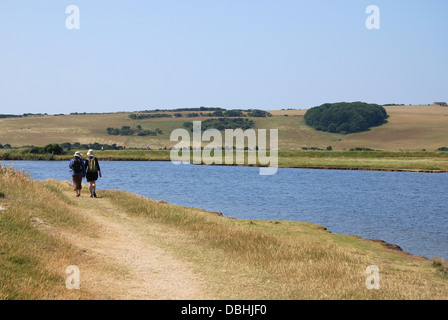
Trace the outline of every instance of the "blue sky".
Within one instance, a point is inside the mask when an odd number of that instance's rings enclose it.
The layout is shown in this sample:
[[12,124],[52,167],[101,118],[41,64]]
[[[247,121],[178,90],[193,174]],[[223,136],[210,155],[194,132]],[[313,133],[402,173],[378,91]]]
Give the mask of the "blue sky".
[[[311,1],[289,0],[87,0],[27,0],[0,0],[0,113],[48,113],[136,111],[157,108],[208,107],[273,109],[290,108],[308,108],[328,102],[359,101],[382,104],[389,103],[422,104],[448,100],[448,0],[368,0],[319,0]],[[367,5],[376,5],[380,10],[380,30],[368,30],[364,24],[369,15],[365,13]],[[66,8],[74,4],[80,9],[80,30],[66,29]]]

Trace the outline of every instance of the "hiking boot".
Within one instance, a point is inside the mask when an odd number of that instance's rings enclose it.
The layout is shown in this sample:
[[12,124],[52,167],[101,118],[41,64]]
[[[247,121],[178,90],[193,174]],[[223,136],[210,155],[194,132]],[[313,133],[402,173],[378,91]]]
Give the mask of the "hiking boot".
[[93,194],[91,194],[90,196],[92,199],[93,195]]
[[93,193],[93,195],[96,199],[97,196],[96,193]]

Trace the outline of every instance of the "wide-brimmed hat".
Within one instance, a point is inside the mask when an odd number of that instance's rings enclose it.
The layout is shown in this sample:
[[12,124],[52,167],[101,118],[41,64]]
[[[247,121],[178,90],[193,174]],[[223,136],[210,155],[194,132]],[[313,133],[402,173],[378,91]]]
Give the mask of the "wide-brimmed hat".
[[74,155],[76,157],[82,157],[82,154],[78,151],[76,151]]
[[87,156],[95,156],[94,151],[91,149],[89,149],[87,153]]

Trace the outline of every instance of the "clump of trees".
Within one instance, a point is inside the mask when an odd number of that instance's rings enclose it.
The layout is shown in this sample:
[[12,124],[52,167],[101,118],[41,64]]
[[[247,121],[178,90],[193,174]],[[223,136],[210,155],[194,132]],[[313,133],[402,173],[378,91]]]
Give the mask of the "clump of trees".
[[28,117],[35,116],[42,117],[48,115],[47,113],[25,113],[21,115],[7,114],[0,114],[0,118],[15,118]]
[[153,118],[170,118],[173,116],[169,114],[157,113],[143,113],[137,114],[133,113],[129,115],[129,119],[130,118],[134,120],[148,119]]
[[[174,111],[174,114],[160,113],[156,113],[159,111],[163,111],[158,109],[153,111],[142,111],[130,114],[129,117],[134,120],[138,120],[156,118],[173,117],[177,118],[184,117],[200,117],[198,116],[208,117],[269,117],[273,115],[267,111],[256,109],[236,109],[228,110],[220,108],[210,108],[202,107],[200,108],[181,108],[170,110],[162,110],[165,111]],[[191,111],[184,114],[180,112],[180,111]]]
[[385,123],[388,116],[386,111],[383,106],[376,104],[371,104],[360,102],[354,102],[350,103],[343,102],[339,103],[328,103],[309,109],[304,116],[306,124],[318,130],[322,131],[345,134],[365,131],[374,126],[377,126]]
[[64,148],[58,144],[49,144],[44,147],[33,147],[30,149],[30,153],[35,154],[50,154],[59,155],[64,154]]
[[217,107],[206,107],[202,106],[200,107],[186,108],[166,109],[162,109],[146,110],[140,111],[138,112],[147,113],[166,112],[174,112],[193,111],[216,111],[218,110],[225,111],[225,109]]
[[248,116],[251,117],[270,117],[273,115],[267,111],[255,109],[253,110],[249,110],[248,112]]
[[114,144],[110,145],[97,143],[82,144],[78,142],[73,143],[65,142],[66,143],[59,144],[55,143],[46,145],[45,147],[34,146],[30,146],[29,153],[34,154],[47,154],[60,155],[67,154],[67,151],[74,150],[85,150],[89,149],[98,150],[119,150],[123,148]]
[[[253,120],[246,118],[219,118],[215,119],[209,119],[202,121],[201,126],[201,130],[204,131],[208,129],[216,129],[221,131],[227,129],[236,129],[240,128],[244,130],[250,129],[254,127],[255,123]],[[193,122],[184,122],[183,127],[193,131]]]
[[115,145],[117,144],[108,145],[110,144],[101,144],[97,142],[86,144],[82,144],[78,142],[72,143],[74,144],[67,142],[61,144],[61,147],[68,151],[71,150],[85,150],[89,149],[98,150],[120,150],[123,148],[120,146]]
[[149,129],[145,130],[139,125],[137,125],[135,129],[133,129],[129,126],[122,126],[122,129],[109,127],[106,130],[106,131],[108,135],[116,135],[127,136],[131,135],[146,136],[150,135],[154,136],[158,135],[163,134],[163,131],[157,127],[154,131]]
[[350,148],[349,151],[375,151],[374,149],[363,147],[357,147],[353,148]]
[[266,111],[255,109],[250,109],[244,110],[236,109],[234,110],[218,110],[211,113],[205,114],[204,115],[204,116],[217,117],[242,117],[247,116],[243,113],[246,112],[248,117],[268,117],[272,116],[272,114]]

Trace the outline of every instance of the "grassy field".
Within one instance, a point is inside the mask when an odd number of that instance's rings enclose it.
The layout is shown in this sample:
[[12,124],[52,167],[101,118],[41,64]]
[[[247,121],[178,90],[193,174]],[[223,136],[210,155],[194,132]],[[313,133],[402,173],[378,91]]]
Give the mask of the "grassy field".
[[[420,151],[424,149],[428,151],[433,151],[441,147],[448,146],[448,107],[432,106],[397,106],[385,107],[390,116],[387,124],[373,128],[369,131],[360,133],[344,135],[321,132],[314,130],[306,125],[303,118],[306,110],[280,110],[270,111],[274,116],[266,118],[251,118],[255,121],[256,129],[279,129],[279,149],[284,150],[298,150],[304,147],[315,147],[324,149],[330,145],[335,150],[341,150],[359,147],[391,151],[405,150]],[[139,120],[133,120],[128,117],[129,113],[121,113],[76,115],[51,115],[40,117],[29,117],[0,119],[0,143],[18,147],[26,145],[43,146],[50,143],[60,143],[69,142],[113,144],[130,148],[144,148],[148,145],[154,149],[174,146],[177,142],[170,141],[170,133],[177,128],[182,128],[184,121],[205,120],[205,117],[186,118],[162,118]],[[150,130],[161,129],[163,134],[155,136],[112,136],[105,133],[108,127],[120,128],[124,126],[136,127],[137,125]]]
[[[447,299],[448,285],[448,272],[444,266],[446,262],[440,259],[430,260],[391,249],[377,242],[353,236],[333,234],[321,226],[302,222],[243,220],[226,218],[200,209],[181,207],[152,200],[120,191],[100,191],[100,198],[75,197],[69,182],[45,181],[33,181],[22,173],[3,167],[0,171],[0,291],[0,299],[245,299],[427,299]],[[66,267],[75,264],[81,271],[81,290],[66,289]],[[367,276],[366,268],[372,265],[379,267],[380,289],[366,289]]]

